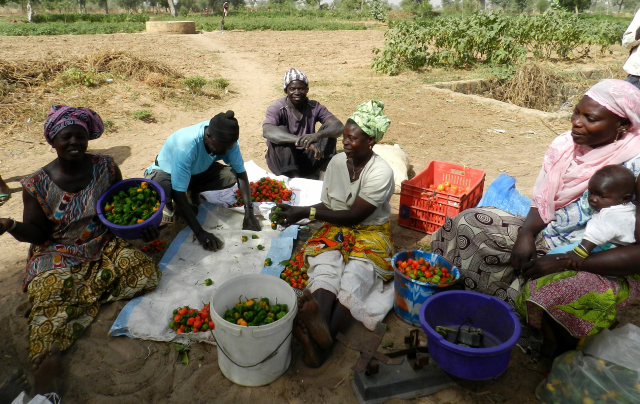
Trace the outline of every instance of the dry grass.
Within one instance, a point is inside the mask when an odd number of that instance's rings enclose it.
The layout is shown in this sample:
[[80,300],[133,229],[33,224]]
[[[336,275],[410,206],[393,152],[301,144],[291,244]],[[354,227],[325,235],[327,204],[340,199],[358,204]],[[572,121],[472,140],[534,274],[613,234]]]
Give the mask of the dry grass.
[[[110,92],[108,87],[96,93],[81,85],[67,88],[62,82],[61,75],[72,68],[93,74],[102,73],[126,79],[132,79],[140,81],[151,87],[170,86],[177,83],[182,76],[178,72],[161,62],[135,55],[127,51],[114,49],[114,50],[95,52],[82,57],[70,60],[48,60],[11,62],[0,60],[0,139],[15,136],[29,136],[34,129],[28,122],[43,121],[52,103],[64,103],[79,104],[95,110],[103,104],[105,95]],[[107,83],[100,81],[99,85]]]
[[181,75],[163,63],[149,59],[137,56],[127,51],[119,50],[110,50],[90,54],[81,59],[79,67],[85,70],[92,69],[97,72],[109,73],[129,78],[133,78],[142,81],[146,80],[149,75],[161,76],[172,79],[180,78]]
[[542,67],[536,63],[526,63],[521,66],[510,80],[496,87],[491,90],[491,96],[502,101],[507,102],[524,107],[546,111],[549,107],[549,101],[555,99],[555,94],[561,90],[563,80],[552,72]]
[[83,70],[92,70],[98,73],[108,73],[128,78],[132,78],[143,81],[150,75],[161,76],[165,78],[174,79],[182,77],[179,73],[160,62],[137,56],[127,51],[119,50],[109,50],[92,53],[81,58],[64,62],[58,61],[39,61],[9,62],[0,60],[0,80],[7,83],[31,87],[36,85],[40,85],[52,80],[61,72],[70,68],[77,68]]

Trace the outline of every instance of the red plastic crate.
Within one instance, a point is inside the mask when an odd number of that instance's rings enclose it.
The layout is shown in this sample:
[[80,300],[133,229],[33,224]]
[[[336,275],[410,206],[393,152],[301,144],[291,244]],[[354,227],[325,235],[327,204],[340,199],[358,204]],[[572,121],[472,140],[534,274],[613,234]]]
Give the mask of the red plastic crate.
[[[483,194],[485,171],[444,162],[436,161],[431,161],[424,170],[410,180],[402,182],[401,187],[399,225],[429,234],[433,233],[443,225],[447,217],[452,217],[464,210],[477,206]],[[429,186],[433,184],[437,185],[444,182],[448,182],[465,190],[468,186],[469,190],[462,194],[453,195],[435,190],[430,190]]]

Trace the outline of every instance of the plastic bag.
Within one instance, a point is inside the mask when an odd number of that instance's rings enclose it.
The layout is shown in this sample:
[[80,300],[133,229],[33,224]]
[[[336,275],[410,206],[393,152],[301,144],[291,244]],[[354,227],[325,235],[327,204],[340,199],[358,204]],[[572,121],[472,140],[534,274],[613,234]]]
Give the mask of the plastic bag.
[[634,369],[640,368],[640,329],[631,324],[612,331],[605,330],[596,336],[588,339],[585,345],[584,351],[571,351],[564,354],[555,359],[550,373],[545,383],[538,388],[538,395],[541,403],[550,404],[558,403],[567,404],[624,403],[640,403],[640,373]]
[[505,174],[501,174],[490,184],[478,205],[479,207],[490,206],[498,208],[519,216],[526,216],[530,208],[531,200],[519,192],[515,187],[516,179]]

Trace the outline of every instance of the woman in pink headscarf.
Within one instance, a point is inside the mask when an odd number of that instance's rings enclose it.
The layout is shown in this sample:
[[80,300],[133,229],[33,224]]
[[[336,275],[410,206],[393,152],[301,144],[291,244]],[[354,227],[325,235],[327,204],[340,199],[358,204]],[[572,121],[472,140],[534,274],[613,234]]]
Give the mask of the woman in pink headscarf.
[[[620,80],[603,80],[591,88],[576,106],[571,118],[572,130],[557,137],[546,152],[540,173],[534,187],[531,208],[526,219],[492,207],[466,210],[446,222],[444,226],[432,235],[431,250],[443,256],[461,269],[465,289],[497,296],[515,307],[531,326],[539,330],[544,319],[554,333],[559,351],[574,347],[577,338],[593,335],[612,324],[618,311],[640,295],[640,246],[635,245],[594,253],[585,260],[579,271],[567,271],[567,261],[557,259],[559,255],[546,255],[552,250],[581,240],[587,222],[593,213],[587,201],[587,184],[594,172],[605,165],[620,164],[630,169],[637,178],[640,170],[640,90],[628,83]],[[539,351],[539,346],[526,345],[535,339],[526,334],[537,331],[525,328],[520,343],[533,351]]]

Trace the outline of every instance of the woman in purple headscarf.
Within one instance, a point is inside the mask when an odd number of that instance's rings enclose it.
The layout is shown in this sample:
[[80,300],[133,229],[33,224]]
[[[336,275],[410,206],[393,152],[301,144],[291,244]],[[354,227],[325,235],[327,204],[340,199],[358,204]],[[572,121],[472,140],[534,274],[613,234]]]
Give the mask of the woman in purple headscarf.
[[[24,208],[23,222],[10,218],[0,218],[0,235],[7,232],[19,241],[31,243],[22,289],[28,293],[32,307],[29,317],[29,357],[37,367],[45,360],[55,360],[54,366],[46,365],[48,369],[59,367],[60,352],[68,348],[93,321],[102,303],[131,298],[151,290],[158,284],[161,273],[156,263],[129,243],[114,236],[98,219],[96,210],[99,197],[114,183],[122,180],[121,172],[112,157],[87,153],[88,141],[100,137],[103,132],[102,119],[90,109],[53,105],[44,124],[44,137],[57,153],[56,159],[22,180]],[[56,389],[49,381],[46,386],[36,386],[36,393],[50,393]],[[143,237],[150,238],[157,234],[157,228],[148,228]],[[56,372],[48,378],[54,380]]]

